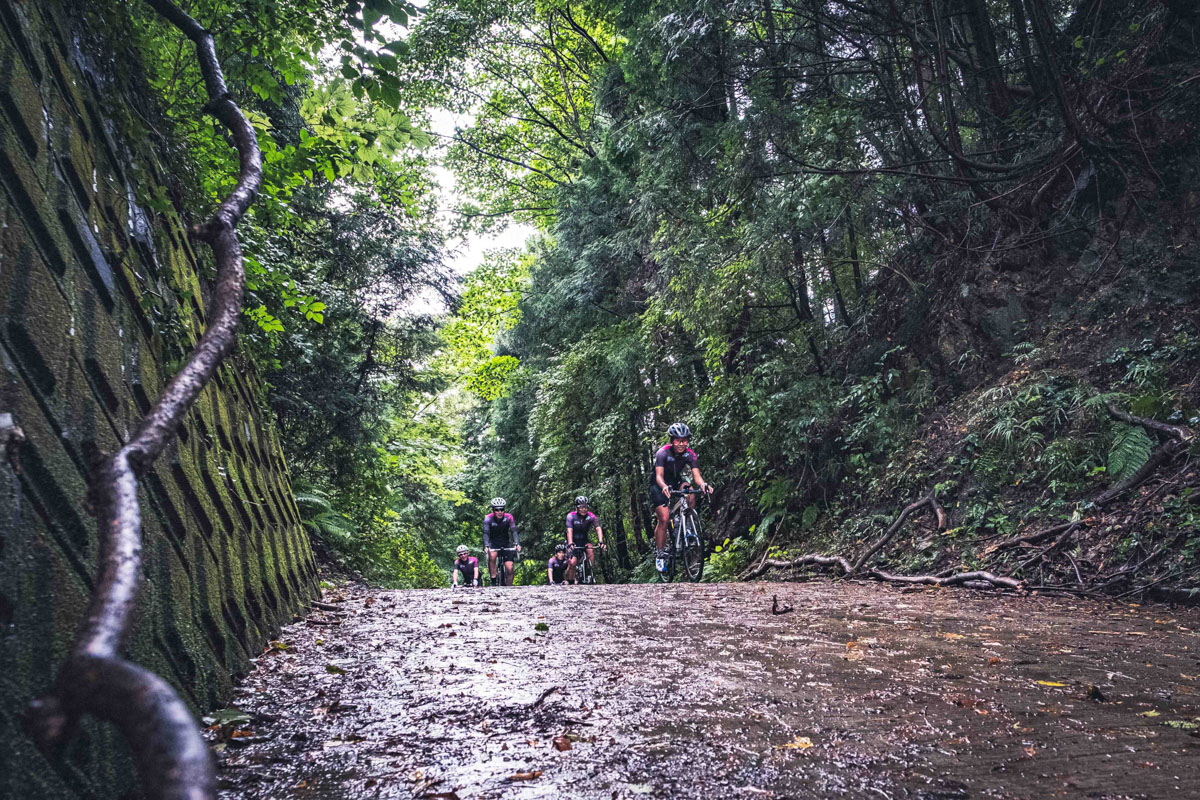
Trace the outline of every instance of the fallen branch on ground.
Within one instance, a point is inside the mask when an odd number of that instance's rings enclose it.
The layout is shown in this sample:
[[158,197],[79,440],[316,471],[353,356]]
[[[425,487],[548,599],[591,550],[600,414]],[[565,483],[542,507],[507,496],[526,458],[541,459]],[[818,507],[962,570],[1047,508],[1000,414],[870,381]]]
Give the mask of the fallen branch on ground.
[[944,577],[929,575],[908,576],[898,575],[880,570],[872,570],[865,575],[876,580],[895,583],[946,586],[964,585],[973,582],[986,582],[997,588],[1022,589],[1022,582],[1006,576],[998,576],[988,571],[974,571],[959,573]]
[[1059,537],[1055,541],[1045,548],[1016,567],[1012,572],[1016,573],[1052,554],[1062,547],[1079,526],[1078,522],[1069,525],[1064,529]]
[[934,511],[937,518],[938,530],[944,530],[945,524],[945,515],[943,510],[936,500],[935,493],[932,489],[927,495],[905,507],[880,539],[863,553],[848,572],[855,574],[860,573],[872,557],[890,542],[909,515],[924,506],[929,505]]

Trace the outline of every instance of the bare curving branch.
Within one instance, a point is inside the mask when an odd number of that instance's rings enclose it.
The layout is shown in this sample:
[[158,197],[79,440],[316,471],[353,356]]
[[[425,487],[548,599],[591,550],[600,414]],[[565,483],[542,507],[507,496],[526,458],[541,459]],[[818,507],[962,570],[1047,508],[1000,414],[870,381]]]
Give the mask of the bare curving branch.
[[131,747],[145,795],[169,800],[211,800],[217,789],[211,757],[190,709],[165,680],[121,657],[140,589],[142,536],[137,479],[164,450],[186,414],[235,343],[244,287],[244,262],[235,227],[257,195],[261,181],[261,157],[253,128],[229,95],[211,36],[199,23],[168,0],[147,0],[148,4],[195,43],[209,101],[204,108],[229,128],[240,159],[239,182],[206,222],[191,229],[192,235],[212,247],[217,268],[217,283],[207,328],[184,367],[174,376],[128,442],[116,454],[100,458],[90,479],[89,500],[99,526],[99,572],[94,595],[73,647],[49,694],[31,704],[26,716],[26,728],[44,750],[54,750],[70,736],[78,718],[87,713],[115,723]]

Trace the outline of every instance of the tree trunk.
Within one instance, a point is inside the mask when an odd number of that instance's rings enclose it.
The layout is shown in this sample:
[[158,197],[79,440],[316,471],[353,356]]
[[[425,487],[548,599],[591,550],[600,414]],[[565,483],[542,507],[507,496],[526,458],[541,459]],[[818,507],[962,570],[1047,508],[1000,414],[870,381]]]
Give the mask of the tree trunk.
[[[646,540],[642,535],[644,524],[640,507],[637,481],[631,479],[629,497],[630,503],[631,527],[633,531],[636,550],[640,557],[647,552]],[[652,535],[652,530],[646,529],[647,539]]]
[[986,0],[965,0],[965,12],[970,29],[973,46],[980,64],[979,77],[985,88],[988,109],[993,118],[993,123],[985,126],[993,141],[997,138],[1000,126],[994,123],[1006,118],[1011,110],[1010,96],[1001,66]]
[[1051,40],[1051,29],[1056,33],[1044,4],[1044,0],[1029,0],[1030,20],[1036,41],[1050,79],[1050,85],[1058,104],[1064,125],[1078,143],[1082,143],[1086,141],[1082,128],[1066,96],[1066,92],[1054,52],[1054,44]]
[[835,304],[835,321],[842,325],[848,325],[850,319],[844,297],[832,266],[832,261],[825,233],[821,231],[821,240],[822,256],[825,263],[827,274],[834,294]]
[[[614,504],[614,527],[610,535],[615,547],[618,563],[622,568],[627,569],[631,568],[631,564],[628,551],[628,543],[624,520],[624,513],[618,504]],[[618,478],[618,497],[620,493],[620,482]]]
[[859,250],[852,209],[847,208],[847,232],[849,256],[852,269],[857,302],[861,304],[865,296],[864,282],[861,271]]

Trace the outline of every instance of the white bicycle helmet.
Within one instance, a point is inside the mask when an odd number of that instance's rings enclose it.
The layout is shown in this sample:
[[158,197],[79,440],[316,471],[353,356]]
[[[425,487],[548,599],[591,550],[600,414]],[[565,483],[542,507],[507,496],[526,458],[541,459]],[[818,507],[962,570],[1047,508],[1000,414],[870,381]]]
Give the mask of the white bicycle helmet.
[[456,550],[456,555],[461,556],[469,554],[470,550],[466,545],[459,545]]
[[501,497],[496,497],[491,500],[490,506],[494,510],[498,510],[503,511],[506,507],[506,500]]

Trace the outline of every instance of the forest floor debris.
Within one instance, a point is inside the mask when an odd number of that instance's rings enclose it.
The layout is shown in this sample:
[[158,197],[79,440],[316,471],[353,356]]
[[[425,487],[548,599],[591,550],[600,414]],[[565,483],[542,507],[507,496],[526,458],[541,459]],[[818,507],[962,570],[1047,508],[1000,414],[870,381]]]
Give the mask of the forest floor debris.
[[[1064,598],[1000,596],[995,593],[893,586],[864,581],[817,581],[801,584],[632,585],[403,592],[344,588],[343,625],[336,630],[290,625],[264,653],[225,713],[211,727],[225,798],[496,797],[792,797],[991,798],[1196,796],[1200,789],[1200,611]],[[773,597],[795,613],[772,614]],[[500,600],[503,613],[480,613]]]

